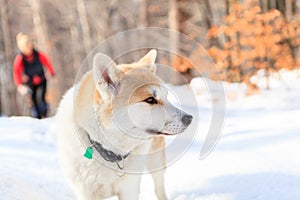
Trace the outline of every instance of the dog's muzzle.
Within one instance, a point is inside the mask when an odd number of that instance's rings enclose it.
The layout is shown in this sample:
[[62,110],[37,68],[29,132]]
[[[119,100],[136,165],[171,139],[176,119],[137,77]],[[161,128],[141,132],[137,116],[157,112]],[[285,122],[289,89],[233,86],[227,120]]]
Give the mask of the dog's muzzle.
[[146,132],[153,135],[175,135],[184,131],[191,123],[194,117],[188,114],[185,114],[179,119],[182,125],[183,126],[177,127],[179,126],[175,123],[177,122],[170,122],[166,123],[163,129],[162,130],[148,129],[147,128]]

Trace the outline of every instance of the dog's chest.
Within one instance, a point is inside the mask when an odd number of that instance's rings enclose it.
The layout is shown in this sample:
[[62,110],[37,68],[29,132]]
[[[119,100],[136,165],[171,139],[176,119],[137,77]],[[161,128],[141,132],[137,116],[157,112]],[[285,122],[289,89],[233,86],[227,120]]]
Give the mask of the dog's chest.
[[112,196],[116,195],[124,188],[128,187],[128,185],[133,186],[137,188],[139,187],[139,182],[135,179],[139,177],[137,176],[133,176],[129,174],[125,174],[124,176],[118,176],[117,172],[114,170],[112,170],[102,166],[97,168],[99,170],[92,170],[93,173],[88,173],[88,174],[85,179],[85,184],[90,189],[89,193],[93,193],[95,198],[108,198]]

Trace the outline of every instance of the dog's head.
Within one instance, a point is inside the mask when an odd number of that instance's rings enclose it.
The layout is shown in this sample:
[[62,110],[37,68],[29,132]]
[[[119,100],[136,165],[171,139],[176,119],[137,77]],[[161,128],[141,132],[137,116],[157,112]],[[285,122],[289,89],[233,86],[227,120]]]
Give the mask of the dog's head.
[[95,99],[94,101],[97,115],[101,121],[102,126],[106,129],[112,129],[117,128],[128,134],[140,137],[146,137],[156,135],[174,135],[183,132],[190,124],[192,120],[192,116],[175,107],[168,101],[167,97],[168,91],[164,85],[163,81],[155,74],[156,68],[154,63],[156,58],[157,50],[152,50],[143,57],[137,63],[116,65],[110,58],[102,54],[95,55],[93,62],[93,73],[96,89]]

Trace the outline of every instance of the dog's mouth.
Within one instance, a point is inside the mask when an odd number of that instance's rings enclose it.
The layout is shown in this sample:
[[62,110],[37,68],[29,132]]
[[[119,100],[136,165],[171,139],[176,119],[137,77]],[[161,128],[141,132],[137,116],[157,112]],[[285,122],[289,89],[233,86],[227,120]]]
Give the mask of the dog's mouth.
[[160,135],[164,135],[168,136],[171,135],[175,135],[173,134],[162,132],[161,133],[160,131],[155,134]]
[[165,135],[166,136],[175,135],[177,134],[166,133],[168,132],[163,132],[151,129],[147,129],[146,132],[152,135]]

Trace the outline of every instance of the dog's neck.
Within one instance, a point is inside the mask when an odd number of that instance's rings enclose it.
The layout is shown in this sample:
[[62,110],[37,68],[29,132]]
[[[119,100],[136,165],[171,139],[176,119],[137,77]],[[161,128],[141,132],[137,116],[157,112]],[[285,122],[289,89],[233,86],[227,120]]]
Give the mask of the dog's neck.
[[[120,131],[117,126],[112,127],[109,127],[110,120],[108,116],[104,116],[105,111],[104,109],[109,105],[104,105],[97,101],[101,101],[101,97],[93,93],[87,91],[95,91],[96,89],[93,80],[91,71],[85,75],[79,85],[77,85],[75,92],[74,120],[76,120],[78,125],[83,131],[80,138],[85,138],[85,143],[90,143],[85,133],[88,132],[92,140],[97,142],[102,145],[102,147],[109,151],[114,152],[114,154],[124,156],[135,149],[135,148],[141,144],[141,141],[135,138],[129,136]],[[106,130],[102,128],[107,127]],[[77,94],[81,94],[80,96]],[[99,115],[96,114],[99,113]]]
[[103,147],[103,145],[98,142],[94,140],[90,137],[89,133],[86,132],[89,142],[90,142],[92,147],[96,149],[96,150],[104,160],[109,162],[116,163],[119,169],[122,170],[124,169],[124,167],[122,163],[128,156],[130,153],[130,152],[127,154],[123,156],[124,155],[119,155],[115,153],[112,151],[108,150]]
[[[96,143],[99,148],[99,149],[103,148],[114,153],[115,155],[119,155],[122,157],[127,157],[127,155],[135,150],[135,148],[142,144],[141,140],[136,139],[129,136],[125,134],[121,131],[113,130],[105,130],[99,127],[95,127],[95,129],[88,131],[89,133],[88,139],[90,143]],[[99,130],[97,131],[95,133],[95,130]]]

